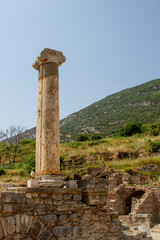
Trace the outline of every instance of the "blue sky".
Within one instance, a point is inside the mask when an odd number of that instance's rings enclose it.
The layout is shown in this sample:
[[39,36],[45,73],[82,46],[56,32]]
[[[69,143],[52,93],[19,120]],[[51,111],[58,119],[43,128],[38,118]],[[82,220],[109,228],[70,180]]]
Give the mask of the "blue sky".
[[36,126],[38,82],[38,73],[32,68],[32,64],[43,48],[50,48],[62,51],[66,57],[67,61],[59,68],[60,82],[60,118],[63,118],[70,114],[79,110],[113,93],[160,77],[160,0],[44,0],[0,0],[0,81],[0,129],[5,129],[12,125],[20,125],[29,128]]

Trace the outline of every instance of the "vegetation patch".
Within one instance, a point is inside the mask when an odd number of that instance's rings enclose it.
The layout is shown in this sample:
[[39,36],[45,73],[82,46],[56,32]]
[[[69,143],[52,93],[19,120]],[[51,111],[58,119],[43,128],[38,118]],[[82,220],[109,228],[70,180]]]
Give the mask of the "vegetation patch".
[[33,153],[26,159],[25,164],[25,168],[29,175],[33,170],[34,173],[35,169],[35,153]]
[[118,161],[113,161],[108,164],[108,166],[114,169],[125,170],[127,168],[131,168],[135,170],[142,166],[152,164],[157,164],[160,168],[160,157],[158,156],[154,157],[148,157],[141,159],[124,160]]

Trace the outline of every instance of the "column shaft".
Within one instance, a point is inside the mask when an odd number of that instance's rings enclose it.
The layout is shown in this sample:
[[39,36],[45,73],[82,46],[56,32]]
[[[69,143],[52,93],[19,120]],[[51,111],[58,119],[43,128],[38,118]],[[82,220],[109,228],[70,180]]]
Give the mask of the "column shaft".
[[[45,175],[60,175],[60,155],[59,144],[60,146],[59,139],[59,86],[58,67],[64,63],[66,59],[62,52],[51,49],[45,48],[40,54],[32,66],[39,71],[38,97],[37,125],[36,138],[36,176],[42,176],[43,180],[49,177]],[[56,186],[62,186],[64,182],[60,180],[60,176],[56,176],[56,178],[59,179]],[[50,176],[51,178],[55,176]]]
[[58,68],[58,64],[51,62],[53,63],[45,63],[40,66],[39,79],[38,107],[37,120],[37,134],[36,139],[37,137],[36,154],[36,175],[43,175],[60,174],[60,164],[59,141],[59,89]]
[[42,146],[41,148],[42,144],[42,102],[43,82],[42,77],[40,80],[39,78],[38,87],[38,98],[37,115],[37,119],[36,136],[36,161],[35,163],[36,173],[40,173],[41,171],[41,152]]

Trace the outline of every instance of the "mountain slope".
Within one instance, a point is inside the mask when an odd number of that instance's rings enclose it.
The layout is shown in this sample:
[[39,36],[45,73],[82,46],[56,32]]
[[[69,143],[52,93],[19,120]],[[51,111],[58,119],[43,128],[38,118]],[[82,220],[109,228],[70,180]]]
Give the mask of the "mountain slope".
[[[60,121],[60,133],[61,141],[69,141],[74,140],[76,136],[80,133],[84,133],[91,134],[97,132],[104,136],[112,134],[118,131],[119,128],[123,126],[128,122],[140,121],[142,123],[151,123],[160,121],[160,79],[156,79],[140,85],[127,89],[123,90],[119,92],[106,97],[100,101],[96,102],[85,108],[77,112],[72,114],[65,118]],[[36,130],[35,128],[30,129],[32,130],[28,130],[24,133],[24,137],[27,138],[34,139]]]
[[83,132],[86,133],[91,134],[95,132],[101,133],[104,136],[109,135],[118,131],[118,129],[124,125],[128,122],[139,121],[143,123],[151,123],[160,121],[160,79],[156,79],[140,85],[122,91],[111,95],[99,101],[94,103],[78,112],[72,114],[65,118],[60,121],[61,141],[69,141],[75,138],[78,134]]

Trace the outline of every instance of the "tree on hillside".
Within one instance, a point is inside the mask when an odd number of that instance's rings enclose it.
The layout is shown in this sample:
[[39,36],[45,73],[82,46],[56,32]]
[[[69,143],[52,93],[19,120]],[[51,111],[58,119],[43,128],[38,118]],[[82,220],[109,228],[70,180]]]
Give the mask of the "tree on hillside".
[[22,139],[23,139],[23,133],[22,135],[23,131],[24,133],[25,127],[20,126],[16,126],[15,128],[14,126],[14,134],[15,132],[14,138],[15,140],[13,146],[13,163],[15,163],[16,159],[17,155],[18,157],[19,149],[20,144],[19,146],[19,144]]
[[14,132],[13,126],[10,126],[8,129],[4,130],[0,130],[0,138],[3,146],[5,150],[5,155],[6,161],[9,161],[10,163],[11,156],[11,152],[12,144],[11,139],[14,135],[13,136]]
[[79,141],[80,142],[89,140],[89,138],[87,134],[80,134],[76,137],[76,141]]
[[5,150],[5,156],[7,161],[11,162],[11,156],[12,154],[13,161],[14,163],[17,156],[19,148],[19,143],[22,139],[23,138],[22,134],[25,129],[24,127],[18,126],[10,126],[8,129],[4,130],[0,130],[0,137],[1,143],[3,146]]
[[91,140],[93,141],[102,139],[101,135],[97,133],[95,133],[91,135]]
[[136,122],[132,123],[130,122],[128,123],[123,127],[119,129],[119,136],[125,137],[134,135],[138,133],[140,134],[142,131],[142,124],[140,122]]

